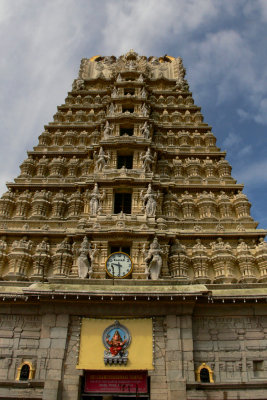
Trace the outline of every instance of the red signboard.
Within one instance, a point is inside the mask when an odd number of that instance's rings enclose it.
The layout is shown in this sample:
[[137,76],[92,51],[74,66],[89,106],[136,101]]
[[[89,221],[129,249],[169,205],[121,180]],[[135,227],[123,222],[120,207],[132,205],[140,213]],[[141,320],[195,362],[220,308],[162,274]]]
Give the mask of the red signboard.
[[91,371],[93,372],[87,371],[85,375],[85,387],[84,389],[85,393],[147,393],[147,373],[142,371],[123,371],[119,372],[115,371]]

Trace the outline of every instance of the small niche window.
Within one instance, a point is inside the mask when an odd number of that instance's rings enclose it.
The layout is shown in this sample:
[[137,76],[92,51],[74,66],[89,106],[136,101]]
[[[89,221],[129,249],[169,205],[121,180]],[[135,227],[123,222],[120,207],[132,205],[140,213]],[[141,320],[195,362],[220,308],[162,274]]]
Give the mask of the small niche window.
[[130,193],[115,193],[114,200],[114,214],[119,214],[122,212],[125,214],[131,214],[131,210],[132,194]]
[[134,133],[134,129],[132,128],[128,128],[120,127],[120,136],[128,135],[129,136],[133,136]]
[[130,246],[125,246],[115,245],[111,245],[110,248],[110,254],[111,254],[115,252],[122,252],[127,254],[130,255]]
[[23,362],[20,366],[17,371],[17,377],[16,379],[20,381],[27,381],[33,379],[34,371],[34,370],[31,363],[29,362]]
[[263,360],[255,360],[257,361],[253,361],[253,369],[254,377],[259,377],[259,378],[264,376],[264,365]]
[[214,383],[213,376],[213,372],[209,366],[206,363],[202,363],[198,368],[196,371],[196,378],[197,382],[206,383]]
[[122,108],[122,112],[125,113],[126,112],[130,113],[134,113],[134,107],[130,106],[123,106]]
[[135,93],[135,89],[133,88],[124,88],[124,95],[134,95]]
[[124,167],[127,169],[132,169],[133,165],[133,156],[131,155],[118,155],[117,158],[117,169],[120,169]]

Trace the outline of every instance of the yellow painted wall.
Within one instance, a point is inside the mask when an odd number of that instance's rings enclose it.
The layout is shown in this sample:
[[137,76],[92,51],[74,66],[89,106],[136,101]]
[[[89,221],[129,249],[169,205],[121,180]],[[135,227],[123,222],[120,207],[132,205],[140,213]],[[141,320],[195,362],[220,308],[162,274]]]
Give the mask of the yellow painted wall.
[[99,319],[83,318],[82,321],[80,343],[79,362],[76,369],[99,370],[149,370],[153,369],[153,331],[152,320],[151,318],[129,319],[118,319],[120,323],[128,329],[132,338],[131,345],[127,348],[128,352],[128,360],[127,365],[104,365],[104,352],[105,348],[102,341],[102,335],[105,329],[114,323],[116,319]]

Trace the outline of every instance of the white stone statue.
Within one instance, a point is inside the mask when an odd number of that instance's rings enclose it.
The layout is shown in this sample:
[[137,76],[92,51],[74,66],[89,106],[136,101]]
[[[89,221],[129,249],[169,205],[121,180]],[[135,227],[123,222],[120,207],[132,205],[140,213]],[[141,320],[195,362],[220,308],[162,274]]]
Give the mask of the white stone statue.
[[150,137],[150,127],[147,122],[146,120],[144,124],[140,129],[141,134],[145,137],[143,138],[149,139]]
[[105,197],[105,191],[102,192],[102,194],[100,194],[97,183],[96,182],[94,188],[92,192],[89,196],[90,200],[90,211],[91,215],[95,216],[101,212],[101,202]]
[[109,160],[109,155],[106,155],[102,147],[101,146],[98,154],[97,156],[96,151],[94,152],[95,164],[95,170],[99,172],[101,172],[105,167],[107,163],[107,160]]
[[145,215],[148,217],[155,217],[157,204],[157,200],[159,196],[159,191],[157,194],[152,190],[151,185],[149,183],[147,191],[144,195],[143,190],[142,190],[140,194],[140,197],[143,202],[143,211],[145,211]]
[[146,98],[147,97],[147,93],[145,88],[143,87],[141,91],[141,96],[142,98]]
[[113,103],[111,103],[108,109],[108,114],[110,115],[114,115],[115,111],[115,107]]
[[150,245],[147,255],[145,258],[145,262],[147,263],[147,278],[151,277],[149,278],[152,280],[158,280],[161,272],[162,264],[162,256],[163,252],[161,249],[160,245],[159,245],[157,237],[155,237],[153,241]]
[[118,96],[118,92],[116,88],[117,87],[114,87],[112,93],[111,94],[111,98],[117,98]]
[[118,74],[116,81],[117,82],[122,82],[122,78],[120,74]]
[[85,236],[79,249],[78,250],[78,260],[77,258],[78,272],[79,278],[84,279],[88,277],[91,278],[93,273],[92,264],[95,254],[97,250],[96,247],[96,243],[94,249],[91,249],[91,245],[89,242],[87,237]]
[[149,110],[145,103],[143,103],[141,110],[142,113],[144,117],[147,117],[149,114]]
[[104,128],[104,138],[108,138],[112,133],[114,129],[114,126],[110,126],[109,122],[107,120]]
[[142,154],[141,157],[140,157],[143,163],[142,167],[144,168],[145,172],[152,172],[152,167],[155,162],[156,156],[156,152],[154,153],[154,157],[151,153],[151,149],[149,147],[145,154]]

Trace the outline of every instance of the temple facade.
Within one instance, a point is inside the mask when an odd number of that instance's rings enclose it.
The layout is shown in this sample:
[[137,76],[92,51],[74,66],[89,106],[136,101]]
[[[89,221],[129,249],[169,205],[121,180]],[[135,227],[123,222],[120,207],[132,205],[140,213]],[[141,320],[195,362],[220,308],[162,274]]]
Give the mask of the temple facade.
[[210,126],[204,121],[200,106],[195,105],[185,76],[186,72],[181,59],[168,56],[146,58],[131,50],[122,56],[97,56],[82,60],[78,76],[65,100],[39,137],[39,141],[20,166],[21,174],[7,185],[8,190],[0,199],[0,399],[89,400],[124,400],[135,398],[142,400],[224,400],[267,399],[267,245],[264,239],[266,231],[258,228],[250,213],[250,203],[243,191],[243,186],[234,179],[225,153],[218,148]]

